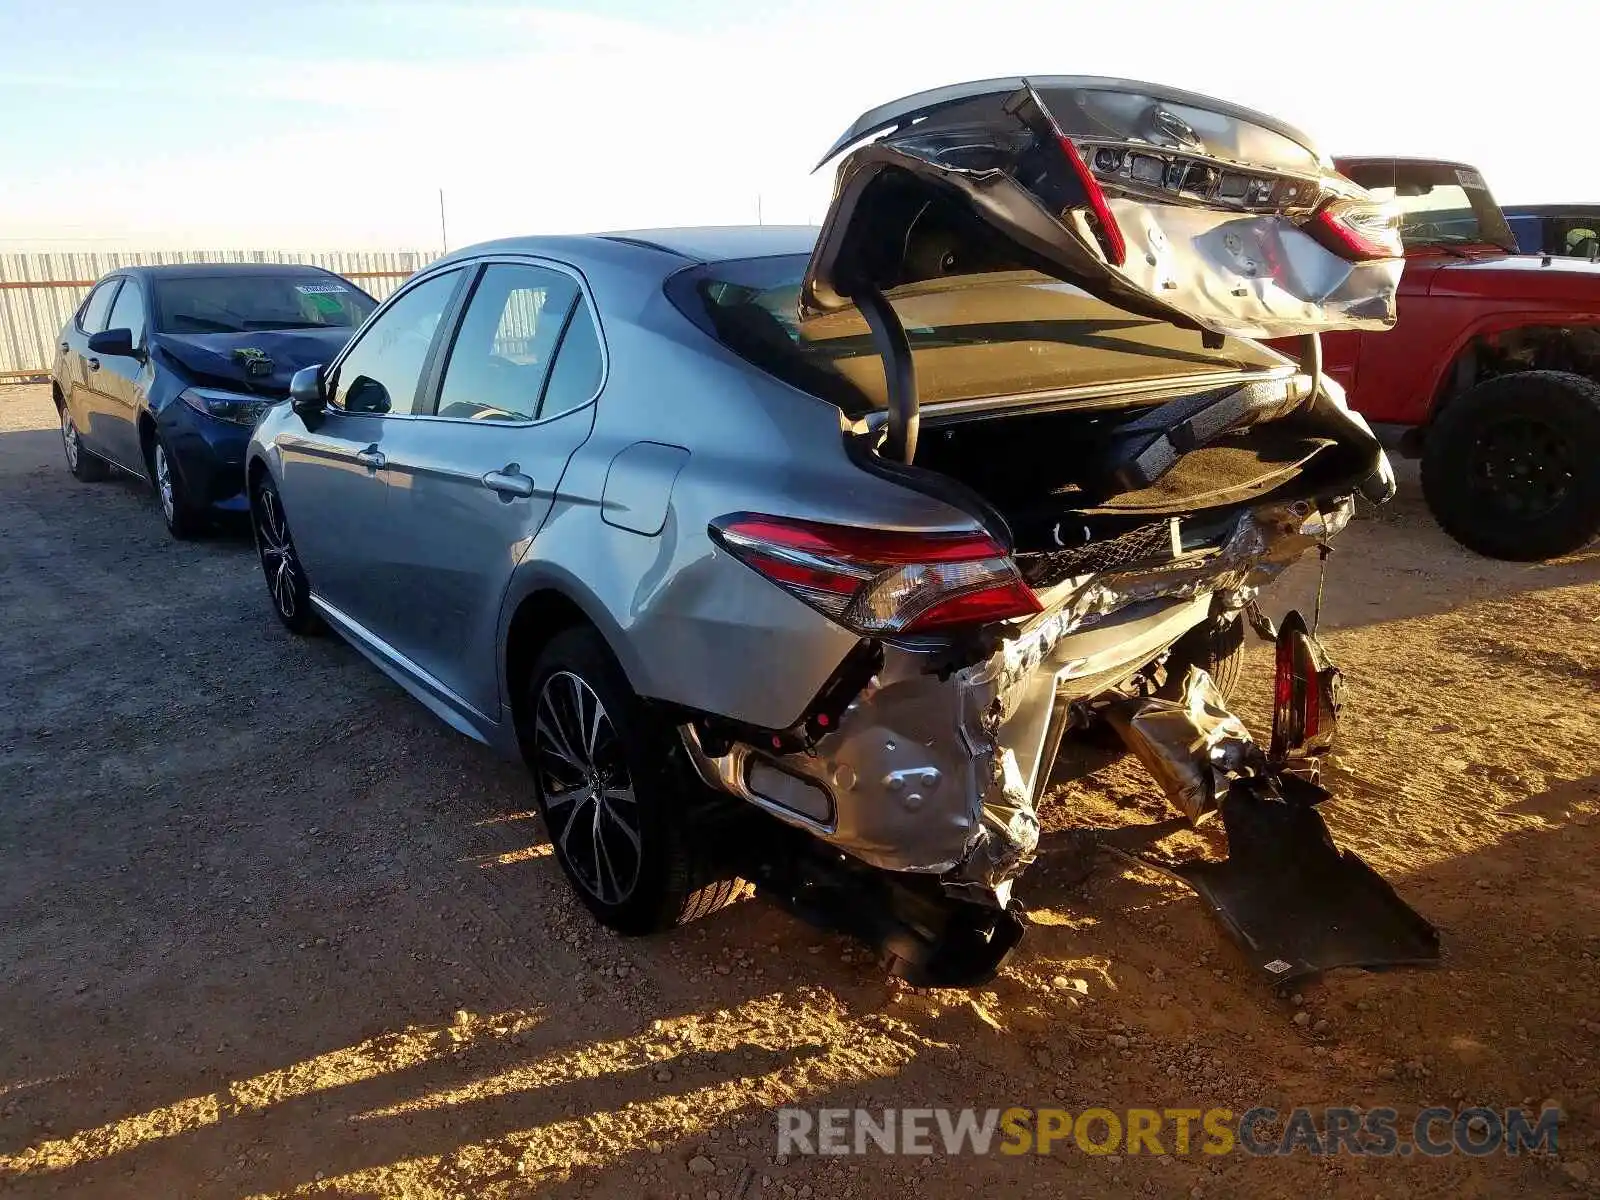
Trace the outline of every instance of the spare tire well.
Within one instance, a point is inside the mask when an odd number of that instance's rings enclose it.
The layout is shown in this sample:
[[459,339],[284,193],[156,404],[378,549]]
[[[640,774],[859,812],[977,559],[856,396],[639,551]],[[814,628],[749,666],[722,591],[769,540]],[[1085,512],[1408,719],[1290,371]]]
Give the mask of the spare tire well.
[[1600,325],[1529,325],[1487,334],[1477,334],[1470,338],[1443,372],[1428,418],[1431,424],[1450,403],[1479,384],[1496,377],[1531,370],[1562,371],[1600,381]]

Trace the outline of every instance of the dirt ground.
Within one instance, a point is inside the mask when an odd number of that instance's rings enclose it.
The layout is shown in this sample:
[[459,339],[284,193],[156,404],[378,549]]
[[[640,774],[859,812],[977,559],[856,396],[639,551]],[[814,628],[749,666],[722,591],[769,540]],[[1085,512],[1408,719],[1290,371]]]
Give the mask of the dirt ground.
[[[625,942],[594,926],[567,891],[545,842],[522,770],[448,730],[337,640],[291,640],[273,620],[245,537],[172,543],[147,492],[129,481],[81,486],[67,475],[44,388],[0,387],[0,1193],[102,1197],[391,1196],[865,1197],[1074,1196],[1286,1197],[1565,1196],[1600,1193],[1600,873],[1600,549],[1548,566],[1492,563],[1459,550],[1432,526],[1410,475],[1397,502],[1351,526],[1331,560],[1323,628],[1351,692],[1329,823],[1443,931],[1444,963],[1437,971],[1339,972],[1284,999],[1267,990],[1189,892],[1158,873],[1103,861],[1086,883],[1047,861],[1023,882],[1035,925],[998,980],[977,992],[916,992],[886,979],[865,953],[752,900],[669,937]],[[1140,1156],[775,1158],[774,1106],[1158,1107],[1513,1105],[1549,1100],[1563,1107],[1560,1159]],[[1144,821],[1163,814],[1137,765],[1067,756],[1049,822]],[[1269,597],[1269,611],[1309,602],[1315,573],[1304,564]],[[1255,644],[1244,686],[1264,703],[1270,663]]]

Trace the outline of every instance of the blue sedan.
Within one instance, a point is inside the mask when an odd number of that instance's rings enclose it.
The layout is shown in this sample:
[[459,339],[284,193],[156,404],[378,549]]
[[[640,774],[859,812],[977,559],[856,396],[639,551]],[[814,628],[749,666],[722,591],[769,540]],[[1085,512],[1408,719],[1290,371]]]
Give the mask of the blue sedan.
[[83,482],[105,478],[113,467],[152,483],[172,535],[185,539],[203,531],[212,511],[245,511],[243,460],[252,427],[269,406],[287,397],[289,379],[300,367],[332,359],[376,306],[373,299],[347,280],[314,266],[267,264],[188,264],[123,268],[99,281],[61,333],[52,381],[68,468]]

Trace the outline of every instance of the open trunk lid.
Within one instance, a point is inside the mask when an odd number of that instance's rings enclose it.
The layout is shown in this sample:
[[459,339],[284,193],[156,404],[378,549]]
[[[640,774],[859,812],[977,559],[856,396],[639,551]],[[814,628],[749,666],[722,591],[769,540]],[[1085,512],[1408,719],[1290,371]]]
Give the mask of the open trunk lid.
[[873,295],[944,275],[1034,269],[1074,284],[1122,309],[1216,336],[1287,337],[1334,329],[1383,329],[1393,324],[1402,257],[1394,217],[1333,168],[1302,133],[1261,113],[1158,85],[1099,77],[999,78],[941,88],[895,101],[861,116],[829,152],[828,158],[865,137],[884,135],[848,153],[838,168],[834,197],[809,265],[800,301],[802,319],[856,305],[871,319]]

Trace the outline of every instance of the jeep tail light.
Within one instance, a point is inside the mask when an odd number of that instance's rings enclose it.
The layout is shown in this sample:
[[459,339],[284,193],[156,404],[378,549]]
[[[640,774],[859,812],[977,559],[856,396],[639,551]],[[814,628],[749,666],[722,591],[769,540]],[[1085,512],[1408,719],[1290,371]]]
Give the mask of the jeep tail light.
[[1005,548],[984,532],[916,533],[850,527],[754,514],[734,514],[711,523],[709,531],[714,540],[745,564],[802,601],[855,632],[868,636],[904,635],[1025,617],[1042,611],[1037,597],[1021,578]]
[[1335,199],[1319,210],[1304,228],[1328,249],[1344,258],[1355,261],[1400,258],[1404,252],[1400,234],[1399,215],[1390,209],[1368,202],[1346,199]]
[[1090,170],[1078,148],[1069,137],[1060,136],[1059,143],[1085,193],[1093,217],[1094,231],[1109,262],[1115,266],[1123,265],[1126,258],[1125,240],[1110,209],[1102,186]]

